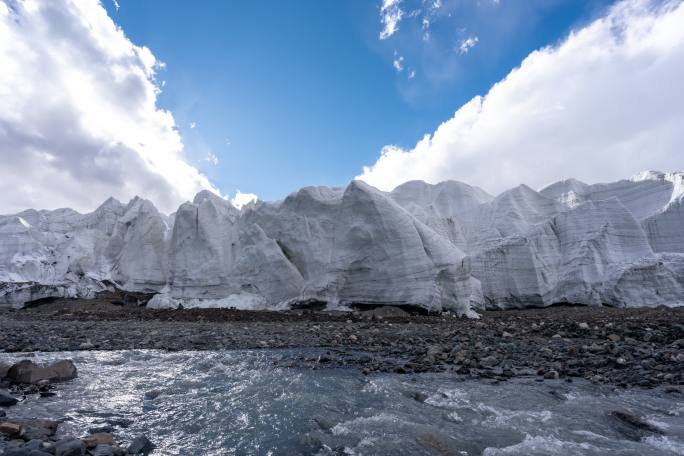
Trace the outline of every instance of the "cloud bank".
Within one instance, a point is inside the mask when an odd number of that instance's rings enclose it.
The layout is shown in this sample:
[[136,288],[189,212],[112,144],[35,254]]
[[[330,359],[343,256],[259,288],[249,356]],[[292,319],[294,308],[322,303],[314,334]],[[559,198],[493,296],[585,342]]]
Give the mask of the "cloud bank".
[[12,213],[29,207],[52,208],[68,206],[81,210],[91,210],[111,195],[123,200],[139,195],[152,200],[161,210],[169,212],[203,188],[220,193],[198,170],[185,161],[182,142],[171,113],[155,106],[159,89],[154,76],[160,65],[148,48],[134,45],[108,16],[104,8],[95,0],[16,1],[0,0],[0,160],[0,213]]
[[571,176],[591,182],[615,180],[645,169],[680,170],[684,164],[684,89],[684,2],[675,1],[627,0],[614,5],[605,15],[585,27],[573,32],[559,45],[534,51],[520,65],[482,97],[476,97],[456,111],[455,115],[409,149],[393,145],[385,146],[375,164],[365,168],[358,178],[387,191],[408,180],[421,179],[431,182],[455,179],[478,185],[491,192],[498,192],[524,182],[537,188],[551,181]]

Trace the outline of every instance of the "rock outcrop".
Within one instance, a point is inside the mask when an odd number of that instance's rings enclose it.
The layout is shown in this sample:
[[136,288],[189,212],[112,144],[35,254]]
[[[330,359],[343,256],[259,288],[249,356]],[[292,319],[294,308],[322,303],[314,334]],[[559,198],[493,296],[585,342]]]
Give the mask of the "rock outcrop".
[[415,306],[431,311],[450,310],[463,315],[474,309],[545,306],[561,303],[622,306],[684,305],[684,174],[648,172],[616,183],[590,185],[570,178],[536,191],[523,185],[494,197],[479,188],[451,180],[434,185],[418,181],[407,182],[391,192],[382,192],[356,180],[344,188],[306,187],[275,203],[259,202],[238,210],[226,200],[205,190],[171,216],[160,214],[151,202],[137,198],[125,205],[111,198],[89,215],[67,209],[48,211],[28,210],[14,215],[0,216],[0,305],[19,306],[47,297],[90,297],[100,291],[117,288],[133,292],[157,293],[147,305],[151,307],[228,307],[258,309],[278,309],[321,304],[331,308],[386,305]]

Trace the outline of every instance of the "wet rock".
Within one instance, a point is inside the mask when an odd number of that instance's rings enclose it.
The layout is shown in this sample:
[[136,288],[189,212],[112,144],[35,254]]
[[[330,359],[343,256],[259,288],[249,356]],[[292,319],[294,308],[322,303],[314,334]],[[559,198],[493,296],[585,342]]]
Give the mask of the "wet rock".
[[83,456],[85,453],[85,444],[79,439],[71,437],[66,437],[56,442],[55,447],[55,456]]
[[0,406],[10,406],[16,404],[18,401],[18,399],[10,394],[6,391],[2,390],[0,390]]
[[0,361],[0,380],[4,379],[6,377],[7,373],[11,366],[11,364],[6,363],[2,361]]
[[559,373],[555,370],[550,370],[547,372],[545,372],[544,377],[546,379],[558,379],[559,377]]
[[92,456],[123,456],[127,453],[125,450],[117,446],[113,445],[108,445],[100,444],[93,449],[89,451]]
[[414,392],[408,393],[408,397],[409,397],[419,402],[423,403],[427,400],[429,396],[423,392],[415,391]]
[[0,433],[11,437],[15,436],[19,436],[22,427],[18,424],[10,422],[2,422],[0,425]]
[[140,435],[133,440],[129,446],[127,450],[127,454],[140,455],[146,455],[150,453],[155,447],[153,443],[144,435]]
[[159,390],[151,390],[146,392],[145,391],[144,396],[143,395],[144,400],[153,400],[155,399],[163,393]]
[[85,445],[89,449],[94,448],[99,445],[114,445],[114,436],[109,433],[96,433],[81,439]]
[[[6,421],[17,425],[23,430],[31,429],[35,436],[39,434],[46,437],[53,436],[56,432],[59,423],[57,421],[48,419],[37,419],[14,419]],[[42,438],[41,436],[36,438]],[[30,440],[29,438],[24,440]]]
[[44,440],[51,435],[52,435],[49,429],[41,427],[23,427],[19,436],[26,441],[39,440]]
[[499,364],[499,359],[495,356],[491,355],[480,359],[480,363],[482,366],[489,367],[493,367]]
[[646,434],[664,434],[664,432],[659,428],[647,422],[641,418],[627,411],[612,411],[607,414],[613,419],[616,430],[629,439],[634,441],[638,441]]
[[12,448],[5,450],[5,452],[1,454],[4,456],[30,456],[31,450],[29,450],[25,448]]
[[7,377],[11,382],[21,384],[36,384],[44,380],[51,383],[67,381],[77,377],[77,369],[71,360],[61,360],[47,366],[40,366],[29,360],[23,360],[13,365],[8,371]]
[[324,431],[328,431],[334,427],[337,423],[336,421],[329,418],[324,417],[320,416],[315,416],[314,420],[319,427]]

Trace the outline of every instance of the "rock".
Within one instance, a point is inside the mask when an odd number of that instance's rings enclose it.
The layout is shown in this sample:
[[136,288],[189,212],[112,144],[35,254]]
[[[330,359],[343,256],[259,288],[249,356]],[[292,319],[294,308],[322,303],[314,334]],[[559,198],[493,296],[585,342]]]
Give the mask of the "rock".
[[81,343],[79,346],[79,350],[91,350],[96,347],[89,341],[88,341]]
[[6,450],[1,454],[4,456],[30,456],[31,450],[29,450],[25,448],[11,448]]
[[155,447],[153,443],[144,435],[140,435],[133,440],[129,446],[127,450],[127,454],[140,455],[146,455],[150,453]]
[[621,338],[619,335],[615,334],[611,334],[607,336],[607,340],[608,339],[613,342],[617,342],[621,340]]
[[22,427],[18,424],[10,422],[0,422],[0,434],[4,434],[11,437],[15,436],[19,436]]
[[99,445],[114,445],[114,436],[109,433],[95,433],[81,439],[87,448],[90,449],[95,447]]
[[659,428],[645,421],[641,418],[627,411],[611,411],[607,414],[614,420],[618,431],[631,440],[638,441],[647,433],[656,434],[664,434],[664,432]]
[[37,440],[43,440],[53,434],[49,429],[42,427],[23,427],[19,436],[26,441]]
[[59,424],[57,421],[48,419],[18,419],[16,418],[6,422],[10,422],[19,426],[24,430],[31,430],[32,435],[40,435],[43,437],[35,437],[43,440],[44,437],[53,436],[56,432]]
[[334,427],[337,423],[336,421],[325,417],[319,416],[315,416],[314,420],[319,427],[324,431],[328,431]]
[[8,371],[11,366],[12,365],[4,362],[5,361],[0,360],[0,381],[4,379],[6,376]]
[[36,384],[44,380],[51,383],[67,381],[77,377],[77,369],[71,360],[61,360],[47,366],[39,366],[29,360],[22,360],[11,367],[8,372],[7,377],[12,383],[27,384]]
[[544,378],[547,379],[558,379],[559,377],[559,373],[555,370],[550,370],[544,374]]
[[514,335],[508,332],[504,331],[502,334],[502,337],[506,338],[510,338]]
[[584,330],[588,330],[590,329],[589,325],[585,322],[582,322],[578,324],[578,328]]
[[99,444],[94,449],[90,450],[91,456],[123,456],[127,453],[125,450],[117,446],[111,445],[107,445]]
[[56,442],[55,447],[55,456],[81,456],[85,455],[85,444],[79,439],[71,437],[66,437]]
[[40,450],[31,450],[28,456],[53,456],[52,453]]
[[0,406],[4,406],[5,407],[13,405],[17,403],[18,399],[10,394],[6,391],[2,390],[0,390]]
[[499,359],[495,356],[491,355],[480,359],[480,364],[486,367],[493,367],[499,364]]
[[152,390],[145,392],[143,398],[145,400],[153,400],[155,399],[163,393],[159,390]]

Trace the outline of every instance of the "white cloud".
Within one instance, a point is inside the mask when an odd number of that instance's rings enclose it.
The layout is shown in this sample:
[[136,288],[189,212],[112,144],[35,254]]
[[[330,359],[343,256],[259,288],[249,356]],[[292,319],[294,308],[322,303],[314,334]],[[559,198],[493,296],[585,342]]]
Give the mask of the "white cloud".
[[120,8],[120,6],[118,2],[116,1],[118,0],[112,0],[114,6],[117,12]]
[[415,77],[416,73],[414,69],[410,69],[408,73],[408,79],[413,79]]
[[210,163],[214,165],[218,165],[219,161],[219,159],[216,155],[209,151],[203,160]]
[[383,28],[380,33],[379,38],[382,40],[389,38],[399,29],[399,23],[404,15],[404,11],[400,7],[401,0],[383,0],[380,10],[381,21]]
[[476,97],[463,106],[431,135],[427,135],[410,150],[387,145],[374,165],[364,168],[360,178],[382,189],[390,189],[407,180],[418,179],[435,182],[447,179],[459,179],[496,193],[524,182],[537,188],[551,181],[572,176],[591,182],[619,179],[645,169],[673,170],[682,168],[682,145],[684,141],[684,93],[681,86],[684,76],[684,4],[680,1],[658,2],[646,0],[627,0],[612,7],[605,16],[572,33],[561,44],[533,52],[503,80],[493,86],[485,97]]
[[470,50],[472,48],[479,42],[479,38],[476,36],[472,37],[469,37],[465,39],[461,40],[458,48],[458,52],[461,54],[467,54]]
[[194,129],[196,126],[196,122],[191,122],[189,126],[191,128],[189,129]]
[[91,210],[111,195],[125,201],[137,194],[152,200],[164,211],[171,211],[202,188],[218,192],[207,178],[185,161],[182,142],[171,113],[155,106],[159,90],[155,76],[161,65],[148,48],[134,45],[108,16],[101,4],[95,0],[27,0],[8,3],[0,0],[0,155],[0,213],[14,212],[29,207],[51,208],[69,206],[82,210]]
[[397,56],[393,61],[393,66],[397,72],[401,72],[403,71],[403,67],[404,57],[402,56]]
[[243,193],[239,190],[237,190],[235,196],[232,198],[230,200],[233,205],[239,209],[251,202],[256,202],[258,199],[257,195],[252,193]]

